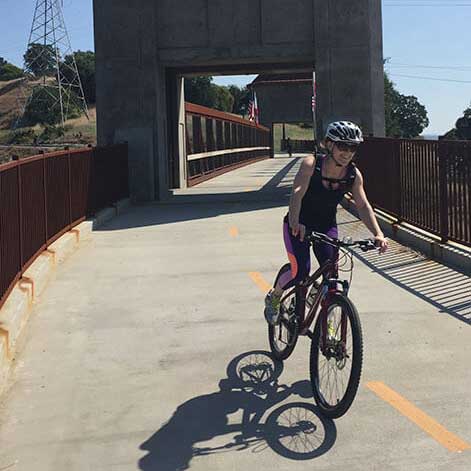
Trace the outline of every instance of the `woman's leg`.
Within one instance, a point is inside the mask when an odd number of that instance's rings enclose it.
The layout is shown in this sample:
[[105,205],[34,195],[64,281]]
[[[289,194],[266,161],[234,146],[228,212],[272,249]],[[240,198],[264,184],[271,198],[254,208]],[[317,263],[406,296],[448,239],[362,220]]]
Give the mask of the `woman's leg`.
[[309,242],[305,241],[301,242],[299,238],[292,235],[287,220],[285,220],[283,226],[283,233],[285,245],[290,265],[290,269],[285,271],[278,276],[273,292],[276,295],[281,295],[283,291],[291,287],[295,284],[301,281],[309,275],[310,269],[310,265]]
[[264,314],[266,319],[270,324],[274,325],[278,322],[280,305],[280,300],[284,290],[303,280],[309,274],[310,268],[310,263],[309,242],[306,241],[302,242],[291,234],[287,218],[285,218],[283,226],[284,241],[290,263],[288,268],[280,272],[275,282],[274,288],[269,292],[265,298],[265,309]]
[[[314,253],[318,261],[320,267],[322,266],[329,260],[335,263],[335,267],[334,271],[329,274],[329,276],[337,277],[338,252],[338,248],[326,243],[320,242],[316,242],[314,245]],[[334,226],[324,233],[330,237],[333,238],[338,238],[338,230],[337,226]]]

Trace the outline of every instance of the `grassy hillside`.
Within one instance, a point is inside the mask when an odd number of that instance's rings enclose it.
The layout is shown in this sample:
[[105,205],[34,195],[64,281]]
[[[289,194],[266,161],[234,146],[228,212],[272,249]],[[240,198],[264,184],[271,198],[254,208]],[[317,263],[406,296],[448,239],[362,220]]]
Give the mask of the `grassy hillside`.
[[[285,124],[286,132],[286,137],[295,140],[313,140],[313,128],[305,128],[298,124]],[[279,152],[281,147],[282,131],[282,125],[277,123],[274,127],[275,152]]]
[[[46,132],[44,127],[39,125],[29,128],[22,128],[14,131],[11,129],[20,111],[20,104],[18,97],[22,94],[20,87],[22,79],[5,82],[0,82],[0,163],[11,159],[12,155],[24,156],[37,154],[40,149],[47,150],[48,145],[58,146],[63,145],[81,145],[96,144],[96,111],[94,106],[89,109],[89,119],[84,116],[66,121],[64,135],[60,137],[52,136]],[[28,93],[31,89],[30,85],[23,93]]]

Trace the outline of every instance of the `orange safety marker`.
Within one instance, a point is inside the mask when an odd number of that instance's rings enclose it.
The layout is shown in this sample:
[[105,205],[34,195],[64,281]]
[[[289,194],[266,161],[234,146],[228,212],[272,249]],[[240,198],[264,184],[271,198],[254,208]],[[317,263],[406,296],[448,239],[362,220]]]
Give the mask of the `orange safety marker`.
[[366,386],[379,397],[389,404],[413,422],[443,446],[449,450],[455,452],[460,452],[471,449],[471,446],[452,433],[406,399],[381,382],[369,382]]
[[271,285],[268,283],[266,281],[263,277],[259,272],[250,272],[249,275],[254,282],[265,295],[271,288]]

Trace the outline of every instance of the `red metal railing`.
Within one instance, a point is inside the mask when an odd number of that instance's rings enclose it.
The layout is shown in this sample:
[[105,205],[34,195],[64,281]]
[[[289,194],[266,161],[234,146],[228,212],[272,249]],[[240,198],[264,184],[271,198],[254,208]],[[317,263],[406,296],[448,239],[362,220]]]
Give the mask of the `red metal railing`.
[[365,177],[365,186],[370,201],[377,207],[401,220],[414,225],[440,237],[444,241],[450,240],[471,246],[471,141],[436,141],[378,138],[368,138],[361,148],[357,159],[358,165]]
[[188,185],[191,186],[229,170],[270,156],[271,138],[269,129],[231,114],[189,103],[186,103],[186,139],[187,161],[187,175]]
[[127,143],[107,147],[50,153],[14,161],[0,166],[0,307],[3,303],[14,285],[39,254],[63,234],[99,210],[129,195],[128,182]]
[[[310,140],[290,139],[291,148],[292,152],[314,152],[316,147],[316,143],[314,140]],[[281,139],[281,151],[284,152],[288,151],[288,139]]]

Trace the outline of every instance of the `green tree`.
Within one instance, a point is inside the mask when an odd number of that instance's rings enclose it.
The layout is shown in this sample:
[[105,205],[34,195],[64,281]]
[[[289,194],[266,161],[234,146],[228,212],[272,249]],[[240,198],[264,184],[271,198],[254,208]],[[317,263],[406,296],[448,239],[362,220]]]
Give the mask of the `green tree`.
[[248,109],[250,98],[250,90],[246,87],[241,88],[236,85],[231,85],[227,88],[234,98],[234,103],[232,109],[232,113],[237,114],[245,117],[248,113]]
[[385,102],[385,115],[386,135],[392,137],[401,135],[400,126],[398,120],[396,116],[397,105],[399,101],[399,92],[396,91],[393,83],[385,73],[384,76]]
[[7,81],[16,79],[21,77],[24,75],[22,69],[21,69],[6,61],[4,58],[0,57],[0,81]]
[[471,140],[471,105],[466,109],[464,111],[462,117],[458,118],[455,125],[457,139],[462,140]]
[[418,101],[416,96],[408,96],[400,94],[395,88],[393,83],[385,73],[385,107],[386,135],[407,138],[411,138],[419,136],[422,131],[429,125],[426,108]]
[[409,138],[413,138],[419,136],[425,128],[430,124],[427,116],[427,112],[424,106],[418,101],[417,97],[401,95],[400,98],[397,113],[399,124],[401,129],[402,137]]
[[24,55],[24,59],[26,70],[31,73],[36,77],[45,76],[53,76],[56,72],[55,65],[56,67],[56,57],[54,48],[50,45],[46,45],[35,43],[31,43]]
[[61,66],[62,75],[70,82],[74,81],[75,71],[73,65],[74,56],[83,89],[84,95],[87,102],[92,104],[96,102],[96,84],[95,61],[95,53],[91,51],[77,51],[72,55],[66,56]]
[[186,101],[208,107],[213,107],[215,102],[215,91],[212,85],[212,77],[208,76],[200,76],[196,77],[186,78],[184,82],[185,96]]
[[463,116],[458,118],[455,124],[455,127],[446,133],[443,138],[447,140],[471,140],[471,103],[468,108],[463,111]]
[[189,102],[215,109],[222,111],[231,112],[233,108],[234,98],[227,87],[217,85],[212,82],[213,78],[210,76],[198,76],[185,79],[185,100]]
[[212,84],[214,96],[214,102],[213,107],[218,110],[228,112],[232,112],[234,102],[234,98],[227,87],[223,86],[219,86],[214,84]]

